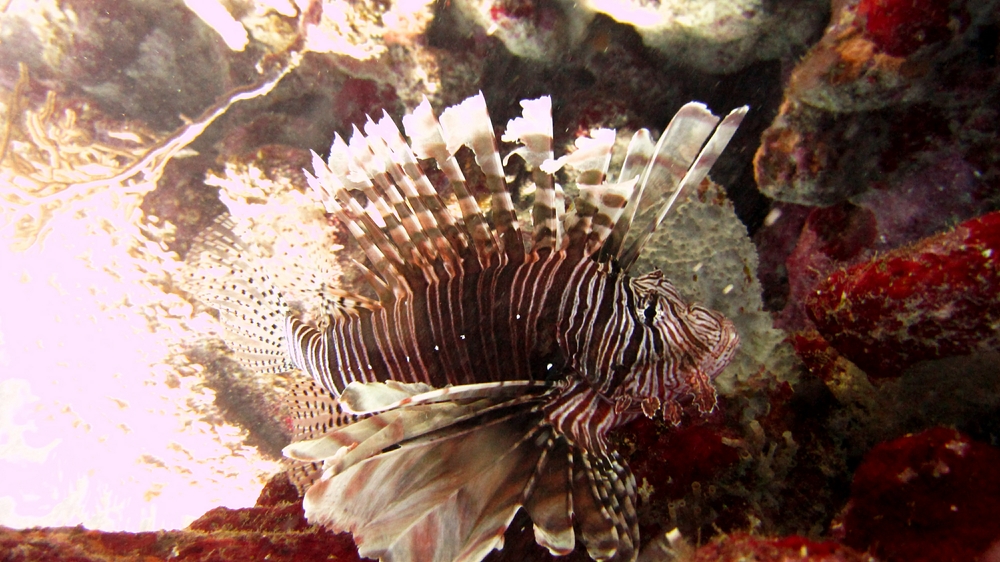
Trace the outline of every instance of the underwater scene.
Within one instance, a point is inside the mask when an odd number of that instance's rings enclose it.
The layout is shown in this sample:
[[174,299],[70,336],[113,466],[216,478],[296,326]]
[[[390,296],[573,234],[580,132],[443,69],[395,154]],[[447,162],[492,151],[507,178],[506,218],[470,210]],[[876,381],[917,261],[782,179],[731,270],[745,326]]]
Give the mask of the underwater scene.
[[1000,0],[0,0],[0,561],[361,561],[1000,561]]

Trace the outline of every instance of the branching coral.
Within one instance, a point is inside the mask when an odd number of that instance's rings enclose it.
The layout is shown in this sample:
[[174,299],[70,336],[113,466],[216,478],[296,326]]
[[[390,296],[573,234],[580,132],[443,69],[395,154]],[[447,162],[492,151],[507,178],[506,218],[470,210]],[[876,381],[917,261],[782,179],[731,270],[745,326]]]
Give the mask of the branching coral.
[[[235,103],[268,94],[297,64],[300,57],[294,54],[255,84],[237,90],[165,139],[160,140],[131,123],[108,124],[92,113],[87,105],[78,108],[58,102],[56,94],[50,91],[41,107],[25,110],[18,116],[22,93],[28,82],[27,70],[22,70],[22,77],[7,103],[7,118],[4,125],[5,157],[0,163],[0,184],[10,187],[0,192],[6,204],[2,211],[3,223],[15,225],[19,249],[25,249],[44,235],[46,225],[54,213],[83,210],[81,204],[94,194],[110,190],[114,207],[128,217],[141,201],[142,196],[154,189],[167,163],[179,154]],[[128,228],[126,220],[113,226]]]

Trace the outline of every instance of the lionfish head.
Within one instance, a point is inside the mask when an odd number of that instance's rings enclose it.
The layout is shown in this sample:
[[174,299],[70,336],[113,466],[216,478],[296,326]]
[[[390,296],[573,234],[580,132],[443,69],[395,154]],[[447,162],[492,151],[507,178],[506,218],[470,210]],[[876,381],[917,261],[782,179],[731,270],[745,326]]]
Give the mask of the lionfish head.
[[688,397],[692,398],[700,413],[709,413],[716,406],[716,395],[712,382],[732,360],[739,345],[739,336],[733,323],[720,313],[701,306],[686,303],[675,288],[658,270],[634,280],[633,286],[637,289],[636,316],[641,320],[643,332],[642,343],[631,372],[624,385],[616,390],[616,399],[619,409],[639,404],[646,416],[651,417],[662,407],[664,419],[676,424],[680,421],[680,404]]

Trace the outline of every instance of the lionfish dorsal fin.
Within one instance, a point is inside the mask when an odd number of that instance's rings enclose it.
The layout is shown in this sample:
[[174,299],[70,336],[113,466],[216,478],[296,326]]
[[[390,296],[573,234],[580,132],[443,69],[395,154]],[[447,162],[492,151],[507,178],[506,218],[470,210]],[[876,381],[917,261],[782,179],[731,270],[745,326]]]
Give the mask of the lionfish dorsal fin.
[[590,135],[577,138],[575,142],[576,150],[555,160],[548,160],[541,165],[542,171],[552,174],[567,165],[578,171],[576,182],[581,192],[591,191],[591,195],[584,199],[578,198],[573,209],[566,214],[564,226],[568,244],[574,248],[584,249],[590,236],[593,232],[594,220],[597,213],[596,208],[591,202],[600,199],[599,193],[605,189],[607,174],[616,137],[616,130],[603,128],[592,131]]
[[633,195],[636,203],[630,218],[626,210],[627,231],[617,257],[618,263],[622,270],[627,271],[637,258],[642,249],[681,193],[699,184],[705,177],[729,142],[749,108],[745,106],[733,110],[719,124],[719,118],[711,113],[703,103],[691,102],[682,107],[674,117],[658,141],[651,158],[639,181],[639,187]]
[[401,188],[408,203],[417,217],[424,234],[440,257],[451,274],[455,275],[461,267],[460,256],[468,244],[466,237],[458,227],[454,218],[447,208],[431,182],[418,164],[412,149],[405,142],[397,126],[383,109],[383,117],[377,122],[369,120],[365,127],[365,131],[369,138],[379,138],[378,146],[386,151],[383,156],[387,161],[387,166],[393,179]]
[[[648,129],[642,128],[635,133],[629,143],[621,169],[617,176],[616,181],[621,182],[639,179],[653,158],[656,146]],[[639,196],[639,190],[634,188],[629,198],[626,206],[615,223],[604,244],[598,257],[598,261],[606,263],[613,259],[618,257],[622,244],[632,222]]]
[[[598,186],[580,185],[575,210],[577,217],[585,219],[589,227],[585,240],[585,250],[587,255],[594,255],[603,245],[621,216],[635,188],[638,178],[634,178],[620,183],[604,183]],[[595,256],[599,262],[601,256]]]
[[551,98],[547,96],[531,100],[523,100],[519,103],[523,109],[522,116],[510,120],[501,139],[505,142],[515,142],[521,145],[506,156],[503,162],[505,165],[511,156],[516,154],[521,157],[532,174],[532,179],[536,188],[532,212],[533,238],[531,247],[533,251],[545,248],[556,248],[561,245],[563,204],[557,196],[556,188],[552,174],[542,169],[542,164],[553,159],[553,125],[551,113]]
[[[347,148],[353,164],[351,168],[365,195],[377,211],[378,226],[383,226],[402,257],[410,265],[421,271],[430,279],[434,276],[433,271],[427,260],[428,255],[433,258],[433,252],[417,220],[397,187],[390,179],[388,175],[384,148],[379,152],[378,147],[385,147],[379,138],[367,138],[355,125]],[[403,268],[404,275],[408,268]]]
[[435,116],[428,100],[425,98],[413,111],[402,118],[404,130],[410,139],[413,152],[417,158],[433,158],[441,171],[445,174],[456,196],[465,226],[471,237],[478,261],[484,267],[489,265],[493,256],[497,254],[497,242],[475,198],[468,189],[465,176],[453,153],[449,151],[441,125]]
[[473,151],[477,164],[484,173],[487,186],[491,193],[491,210],[502,250],[501,256],[512,263],[519,263],[524,260],[525,250],[519,223],[508,188],[492,124],[482,92],[444,110],[441,115],[440,119],[448,152],[454,154],[463,146],[467,146]]
[[395,245],[390,241],[361,205],[347,190],[346,182],[354,183],[348,169],[348,159],[344,158],[347,147],[341,138],[336,136],[329,160],[325,162],[313,152],[313,168],[316,176],[305,170],[306,181],[318,195],[327,211],[338,217],[358,243],[384,282],[368,278],[383,304],[408,294],[409,287],[401,271],[405,264]]

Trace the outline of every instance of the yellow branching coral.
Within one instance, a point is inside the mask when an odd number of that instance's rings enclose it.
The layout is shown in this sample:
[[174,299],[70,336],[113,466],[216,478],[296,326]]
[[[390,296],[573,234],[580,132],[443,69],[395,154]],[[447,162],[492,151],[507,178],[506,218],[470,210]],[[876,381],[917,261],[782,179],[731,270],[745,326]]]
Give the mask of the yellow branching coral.
[[[154,142],[153,136],[133,126],[124,126],[96,132],[89,107],[76,108],[60,103],[54,92],[49,92],[44,102],[36,107],[30,107],[22,98],[27,82],[27,72],[22,69],[21,80],[6,102],[4,130],[3,158],[0,162],[0,196],[4,202],[0,212],[4,223],[15,225],[18,250],[28,247],[42,235],[46,224],[56,212],[84,199],[101,189],[112,185],[119,174],[140,160]],[[120,203],[133,204],[139,202],[134,189],[132,197]],[[140,191],[149,191],[151,185]]]

